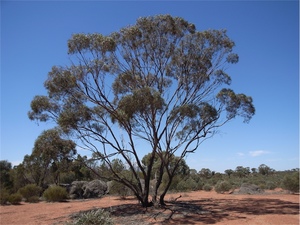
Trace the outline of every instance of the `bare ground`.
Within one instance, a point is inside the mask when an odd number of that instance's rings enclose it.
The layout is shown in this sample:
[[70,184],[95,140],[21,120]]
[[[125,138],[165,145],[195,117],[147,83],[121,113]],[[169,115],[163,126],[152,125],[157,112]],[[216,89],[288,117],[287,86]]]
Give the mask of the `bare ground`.
[[141,207],[134,198],[129,198],[122,200],[117,197],[107,196],[101,199],[85,200],[75,200],[59,203],[50,203],[44,202],[29,204],[31,203],[23,203],[20,205],[0,206],[0,225],[8,225],[12,224],[17,225],[54,225],[63,224],[71,218],[71,216],[79,212],[100,208],[110,211],[115,224],[130,225],[148,225],[171,224],[215,224],[238,225],[244,224],[255,225],[299,225],[299,195],[288,194],[279,190],[275,192],[269,192],[262,195],[246,195],[218,194],[214,192],[208,192],[200,191],[184,193],[176,193],[167,195],[166,200],[167,206],[162,208],[156,208],[152,207],[146,209]]

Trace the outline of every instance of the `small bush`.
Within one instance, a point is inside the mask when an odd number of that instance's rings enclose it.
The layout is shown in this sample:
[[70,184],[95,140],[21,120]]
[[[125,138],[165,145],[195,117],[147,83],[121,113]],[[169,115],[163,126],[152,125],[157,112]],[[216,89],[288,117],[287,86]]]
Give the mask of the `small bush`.
[[26,202],[31,202],[32,199],[35,199],[39,197],[42,191],[42,188],[38,186],[35,184],[29,184],[25,186],[24,187],[19,189],[19,193],[24,197]]
[[215,187],[215,191],[218,193],[223,193],[230,190],[232,187],[232,185],[227,181],[220,181],[222,182],[218,182]]
[[113,195],[118,195],[123,199],[125,199],[129,194],[130,196],[130,191],[128,187],[127,187],[123,184],[115,181],[111,181],[109,189],[109,193]]
[[266,189],[270,190],[274,190],[277,186],[275,182],[271,181],[267,181],[266,184]]
[[18,193],[14,193],[16,194],[11,194],[8,198],[8,200],[11,204],[16,205],[20,204],[20,203],[22,200],[22,195]]
[[299,192],[299,172],[296,172],[291,175],[286,175],[283,180],[283,188],[292,192]]
[[177,189],[177,191],[190,191],[199,190],[197,182],[191,178],[186,179],[188,180],[183,180],[178,183],[176,187]]
[[28,198],[27,201],[27,202],[32,203],[36,203],[40,201],[40,200],[38,196],[32,196]]
[[207,184],[206,183],[203,187],[203,190],[207,191],[211,191],[213,187],[211,185]]
[[113,222],[110,216],[110,214],[102,209],[96,209],[98,210],[93,210],[86,212],[80,213],[76,215],[74,221],[66,224],[68,225],[90,225],[94,224],[101,225],[113,225]]
[[66,189],[62,187],[58,186],[54,186],[50,187],[44,192],[43,197],[44,197],[46,201],[55,202],[59,202],[64,201],[66,200],[68,195]]
[[9,192],[5,189],[0,189],[0,203],[1,205],[5,205],[8,201],[9,196]]

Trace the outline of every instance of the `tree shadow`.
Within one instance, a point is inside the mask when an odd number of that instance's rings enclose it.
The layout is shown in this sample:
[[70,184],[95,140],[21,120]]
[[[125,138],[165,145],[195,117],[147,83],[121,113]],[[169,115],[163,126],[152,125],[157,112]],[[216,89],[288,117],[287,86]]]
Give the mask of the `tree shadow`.
[[[170,217],[170,219],[164,222],[183,224],[181,223],[189,224],[193,224],[201,222],[205,224],[214,224],[221,221],[225,219],[230,220],[245,219],[247,215],[265,215],[269,214],[288,215],[299,215],[299,204],[291,202],[278,199],[258,199],[246,198],[244,199],[210,199],[194,200],[182,202],[174,203],[175,209],[175,213],[181,214],[185,215],[181,218],[176,218]],[[195,210],[196,206],[201,207],[201,209]]]
[[117,224],[153,224],[197,224],[201,223],[206,224],[214,224],[223,221],[224,219],[229,220],[247,219],[247,215],[266,215],[270,214],[287,215],[299,215],[299,204],[278,199],[266,199],[268,198],[260,199],[246,198],[244,199],[206,199],[185,201],[167,202],[167,206],[156,208],[158,207],[144,208],[137,204],[127,204],[105,208],[107,209],[115,219]]

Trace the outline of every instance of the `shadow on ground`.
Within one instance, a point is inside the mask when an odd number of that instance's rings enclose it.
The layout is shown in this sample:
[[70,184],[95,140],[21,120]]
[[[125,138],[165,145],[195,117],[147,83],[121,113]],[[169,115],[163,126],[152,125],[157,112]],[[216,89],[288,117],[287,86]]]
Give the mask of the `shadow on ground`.
[[129,224],[133,225],[137,224],[141,225],[142,224],[195,224],[199,223],[208,224],[214,224],[223,221],[224,219],[229,220],[245,219],[247,215],[265,215],[269,214],[288,215],[299,215],[299,207],[298,203],[295,203],[278,199],[258,199],[246,198],[244,199],[206,199],[186,201],[171,202],[167,202],[167,206],[162,208],[154,208],[154,207],[146,209],[136,204],[126,204],[107,208],[115,219],[116,224]]

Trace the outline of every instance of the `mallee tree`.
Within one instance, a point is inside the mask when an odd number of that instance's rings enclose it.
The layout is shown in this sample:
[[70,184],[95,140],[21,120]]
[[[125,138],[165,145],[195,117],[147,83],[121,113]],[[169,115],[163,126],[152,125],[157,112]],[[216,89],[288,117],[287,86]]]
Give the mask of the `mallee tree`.
[[[110,178],[122,183],[132,190],[143,206],[147,207],[156,203],[164,204],[164,197],[183,158],[196,151],[203,140],[214,135],[219,128],[237,116],[243,117],[245,122],[249,121],[255,112],[251,97],[244,94],[237,94],[229,88],[231,77],[224,71],[227,66],[238,62],[238,55],[233,52],[234,43],[227,35],[225,30],[217,30],[197,31],[195,25],[181,18],[164,15],[138,18],[135,25],[129,26],[107,36],[98,33],[90,34],[74,34],[68,42],[68,53],[71,58],[70,66],[53,66],[44,85],[48,92],[48,96],[36,96],[31,103],[30,119],[42,121],[53,120],[66,133],[78,140],[77,142],[94,153],[95,158],[104,162],[111,171]],[[149,198],[149,186],[154,163],[158,157],[161,163],[156,173],[156,182],[155,189],[159,189],[163,174],[167,173],[168,183],[162,192]],[[113,168],[113,159],[121,159],[133,174],[129,178]],[[147,167],[142,163],[143,149],[148,150]]]
[[58,184],[60,180],[60,174],[63,172],[68,171],[69,165],[70,167],[74,155],[76,155],[76,144],[70,140],[66,140],[61,137],[61,132],[57,129],[51,129],[43,132],[41,134],[35,141],[33,150],[31,155],[25,155],[24,159],[21,165],[24,169],[24,174],[28,173],[27,179],[34,182],[37,186],[43,187],[47,185],[47,179],[52,178],[51,180],[56,184]]

